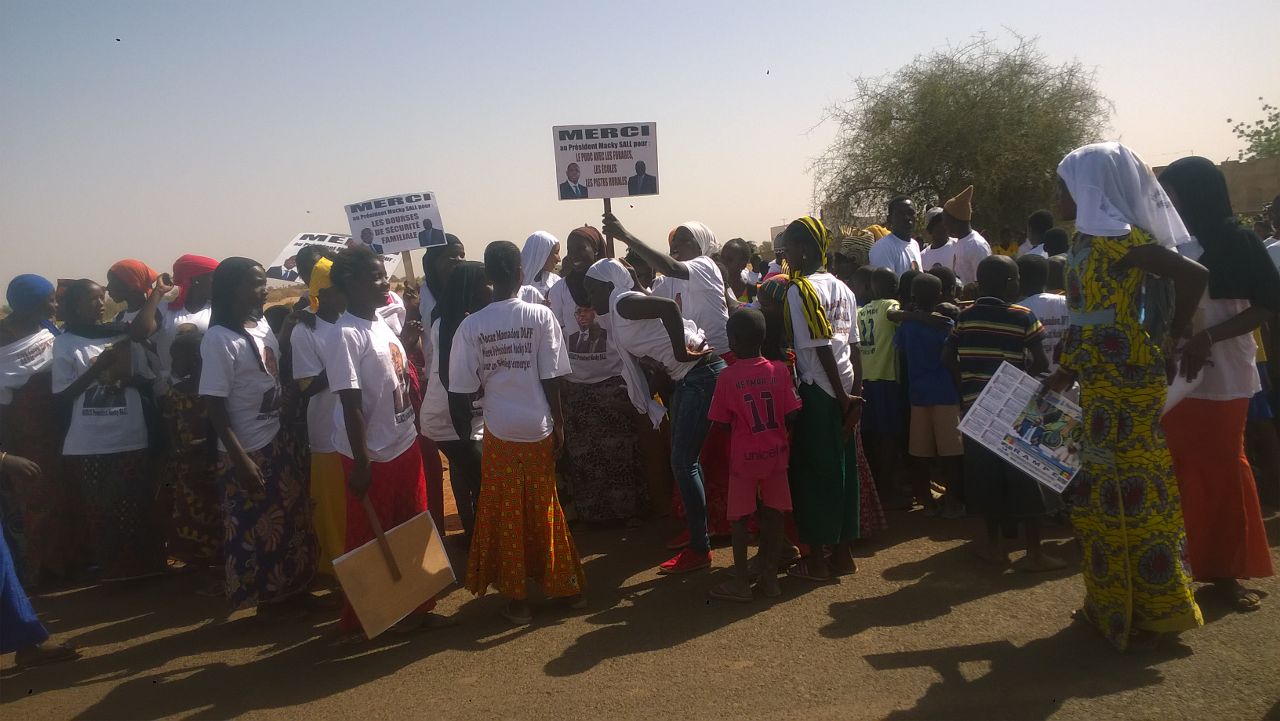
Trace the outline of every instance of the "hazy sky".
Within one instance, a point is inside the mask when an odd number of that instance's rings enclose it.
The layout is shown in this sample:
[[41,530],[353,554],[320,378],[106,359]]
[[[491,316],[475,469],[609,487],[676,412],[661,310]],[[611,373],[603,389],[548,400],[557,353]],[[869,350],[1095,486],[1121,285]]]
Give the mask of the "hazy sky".
[[1153,166],[1193,152],[1222,160],[1239,149],[1225,119],[1260,116],[1258,95],[1280,101],[1275,42],[1280,6],[1276,0],[1121,2],[775,2],[621,3],[240,2],[0,0],[0,234],[3,244],[0,284],[19,272],[102,279],[110,262],[132,256],[164,269],[183,252],[251,256],[267,262],[299,231],[347,231],[343,203],[422,189],[437,191],[446,228],[464,238],[473,257],[492,239],[521,240],[541,228],[563,238],[576,224],[599,222],[600,201],[558,201],[549,128],[557,124],[656,121],[662,195],[614,205],[622,220],[649,242],[665,242],[666,229],[688,219],[702,219],[720,236],[764,240],[769,227],[812,210],[809,162],[829,144],[835,128],[819,123],[827,106],[852,94],[852,78],[886,73],[926,52],[987,30],[1011,44],[1009,30],[1036,37],[1053,60],[1077,58],[1097,70],[1099,87],[1116,105],[1110,136],[1130,144]]

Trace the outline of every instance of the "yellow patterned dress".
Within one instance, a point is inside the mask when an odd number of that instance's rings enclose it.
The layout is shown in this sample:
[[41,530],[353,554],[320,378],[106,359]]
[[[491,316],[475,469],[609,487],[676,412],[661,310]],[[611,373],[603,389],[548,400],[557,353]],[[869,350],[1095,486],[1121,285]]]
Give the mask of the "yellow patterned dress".
[[1199,627],[1203,620],[1191,589],[1191,573],[1186,561],[1186,539],[1178,487],[1160,424],[1166,388],[1162,353],[1141,324],[1142,271],[1119,266],[1128,250],[1153,242],[1148,234],[1136,228],[1128,236],[1116,238],[1077,234],[1072,243],[1067,270],[1067,295],[1072,321],[1064,339],[1062,366],[1079,374],[1085,434],[1082,471],[1067,492],[1074,526],[1081,541],[1083,574],[1086,583],[1085,616],[1121,651],[1125,650],[1133,633],[1140,631],[1167,633]]

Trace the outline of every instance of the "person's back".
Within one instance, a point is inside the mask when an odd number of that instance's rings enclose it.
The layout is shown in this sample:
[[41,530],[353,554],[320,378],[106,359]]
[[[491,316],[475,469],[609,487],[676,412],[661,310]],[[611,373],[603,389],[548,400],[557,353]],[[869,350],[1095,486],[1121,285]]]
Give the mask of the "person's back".
[[[961,310],[951,341],[960,373],[962,403],[966,409],[971,405],[1003,362],[1007,362],[1022,370],[1039,373],[1044,358],[1041,343],[1044,332],[1042,326],[1033,313],[1025,307],[1011,304],[1006,299],[1018,295],[1019,269],[1012,259],[1001,256],[993,256],[979,264],[979,280],[978,297],[973,304]],[[1032,357],[1032,363],[1027,362],[1028,352]]]
[[894,297],[897,291],[897,278],[891,269],[877,268],[872,273],[872,287],[874,299],[858,307],[859,348],[864,374],[864,381],[898,381],[898,362],[897,353],[892,341],[897,324],[889,320],[889,313],[898,309],[901,303]]
[[1027,254],[1017,259],[1020,281],[1020,293],[1022,297],[1018,304],[1031,310],[1044,327],[1043,348],[1048,359],[1050,373],[1057,368],[1055,360],[1057,348],[1070,322],[1066,297],[1046,291],[1049,269],[1049,263],[1046,258],[1033,254]]

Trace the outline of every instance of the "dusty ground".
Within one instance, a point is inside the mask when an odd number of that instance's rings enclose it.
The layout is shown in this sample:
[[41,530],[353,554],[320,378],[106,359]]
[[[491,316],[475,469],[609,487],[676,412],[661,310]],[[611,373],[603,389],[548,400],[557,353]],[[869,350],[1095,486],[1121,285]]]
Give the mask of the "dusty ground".
[[[1280,583],[1271,579],[1254,584],[1273,595],[1257,613],[1240,615],[1205,597],[1206,627],[1151,655],[1119,657],[1088,629],[1068,621],[1083,592],[1074,572],[1037,576],[988,570],[963,547],[972,522],[946,522],[898,513],[887,536],[863,548],[860,573],[828,587],[785,581],[783,599],[744,606],[707,602],[704,591],[731,561],[727,548],[716,552],[716,573],[664,579],[653,574],[666,530],[656,521],[636,531],[580,531],[577,537],[589,576],[589,608],[576,613],[541,604],[534,627],[515,631],[495,613],[500,600],[452,590],[440,607],[458,618],[458,627],[408,638],[388,636],[358,647],[335,646],[333,619],[268,624],[244,612],[225,618],[222,601],[193,594],[194,577],[176,577],[129,589],[74,588],[42,596],[35,602],[52,631],[83,649],[85,658],[70,664],[17,673],[6,656],[0,690],[6,719],[187,717],[438,718],[971,718],[1280,718]],[[1280,517],[1267,520],[1274,550],[1280,539]],[[1077,560],[1073,545],[1065,541],[1060,553]]]

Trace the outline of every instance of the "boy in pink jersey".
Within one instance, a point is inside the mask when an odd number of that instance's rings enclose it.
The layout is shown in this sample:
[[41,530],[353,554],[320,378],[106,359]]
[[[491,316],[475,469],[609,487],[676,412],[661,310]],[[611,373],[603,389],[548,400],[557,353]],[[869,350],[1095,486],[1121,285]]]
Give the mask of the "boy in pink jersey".
[[786,364],[761,357],[766,327],[764,316],[756,309],[744,308],[731,315],[727,324],[729,345],[738,360],[722,372],[716,386],[708,416],[711,422],[728,425],[731,437],[731,456],[727,514],[732,526],[735,579],[716,586],[708,594],[715,599],[742,602],[752,601],[747,558],[748,518],[756,510],[759,496],[760,552],[760,575],[758,587],[765,596],[776,597],[781,594],[776,577],[781,551],[790,545],[784,538],[782,513],[792,509],[787,473],[790,447],[788,428],[801,404],[794,387],[791,372]]

